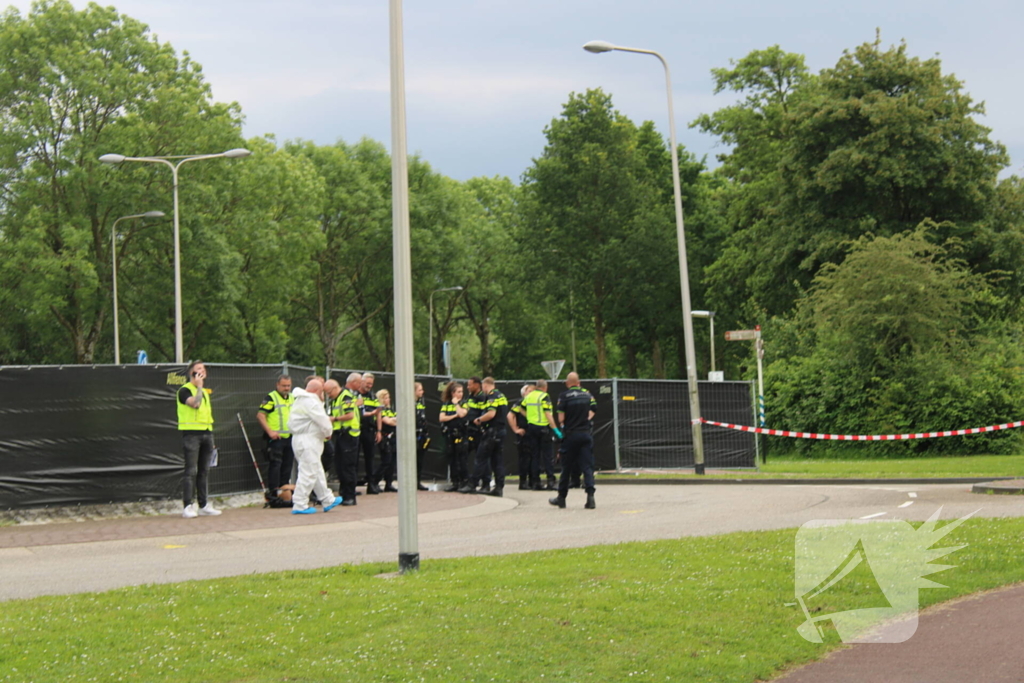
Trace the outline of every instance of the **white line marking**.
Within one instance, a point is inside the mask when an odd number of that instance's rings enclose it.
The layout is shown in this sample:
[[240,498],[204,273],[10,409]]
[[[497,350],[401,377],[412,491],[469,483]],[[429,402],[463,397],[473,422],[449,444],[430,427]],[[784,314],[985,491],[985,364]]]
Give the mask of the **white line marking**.
[[915,498],[917,497],[917,493],[915,492],[909,492],[908,494],[910,498]]
[[865,519],[869,519],[885,515],[888,514],[885,512],[881,512],[869,515],[859,518],[863,520]]
[[904,508],[908,507],[914,503],[914,501],[908,501],[898,506],[900,508]]

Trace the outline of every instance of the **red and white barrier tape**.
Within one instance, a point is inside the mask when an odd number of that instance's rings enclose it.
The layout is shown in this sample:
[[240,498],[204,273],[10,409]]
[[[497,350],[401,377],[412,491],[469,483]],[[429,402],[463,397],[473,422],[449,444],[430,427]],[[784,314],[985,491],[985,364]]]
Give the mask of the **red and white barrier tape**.
[[699,420],[705,424],[740,431],[777,436],[808,439],[848,441],[892,441],[968,435],[998,431],[1016,428],[1024,426],[1024,421],[1019,421],[984,427],[944,431],[927,432],[912,434],[878,435],[853,435],[823,434],[772,429],[733,424],[713,421],[702,418]]

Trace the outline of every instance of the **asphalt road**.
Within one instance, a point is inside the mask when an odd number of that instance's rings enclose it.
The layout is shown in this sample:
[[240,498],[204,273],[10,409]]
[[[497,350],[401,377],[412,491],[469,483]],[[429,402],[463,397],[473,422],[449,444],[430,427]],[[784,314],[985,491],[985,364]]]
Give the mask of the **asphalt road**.
[[[979,517],[1024,516],[1024,497],[972,495],[969,485],[798,485],[604,486],[597,490],[597,510],[583,510],[584,493],[571,490],[566,511],[548,505],[548,492],[520,492],[508,487],[505,499],[430,492],[420,494],[419,546],[423,562],[431,558],[499,554],[750,530],[792,528],[814,519],[892,518],[923,521],[941,507],[943,520],[959,517],[979,509]],[[310,516],[291,516],[287,510],[229,509],[220,517],[183,520],[177,516],[0,528],[0,600],[106,590],[128,585],[171,582],[372,561],[398,561],[397,496],[361,496],[358,506]]]

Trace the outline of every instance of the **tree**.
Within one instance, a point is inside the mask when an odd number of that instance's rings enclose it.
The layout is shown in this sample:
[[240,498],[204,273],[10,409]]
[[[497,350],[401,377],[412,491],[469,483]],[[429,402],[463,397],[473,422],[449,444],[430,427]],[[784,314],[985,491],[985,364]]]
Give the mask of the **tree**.
[[94,362],[110,309],[110,223],[119,216],[139,212],[138,200],[151,197],[152,176],[135,171],[113,177],[96,160],[101,153],[117,150],[129,154],[159,154],[187,139],[190,145],[216,141],[215,150],[240,146],[238,111],[232,106],[214,104],[197,64],[177,58],[169,45],[157,43],[142,23],[95,4],[77,12],[67,0],[35,3],[26,18],[11,8],[0,17],[0,190],[3,198],[0,278],[11,284],[21,320],[47,347],[32,351],[36,358],[53,362]]

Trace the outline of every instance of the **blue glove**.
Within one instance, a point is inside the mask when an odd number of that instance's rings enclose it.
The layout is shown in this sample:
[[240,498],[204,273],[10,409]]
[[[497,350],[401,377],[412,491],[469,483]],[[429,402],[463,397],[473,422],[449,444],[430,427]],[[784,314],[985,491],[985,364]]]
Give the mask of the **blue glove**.
[[563,434],[561,430],[559,428],[555,427],[553,431],[557,439],[561,439],[563,438]]

